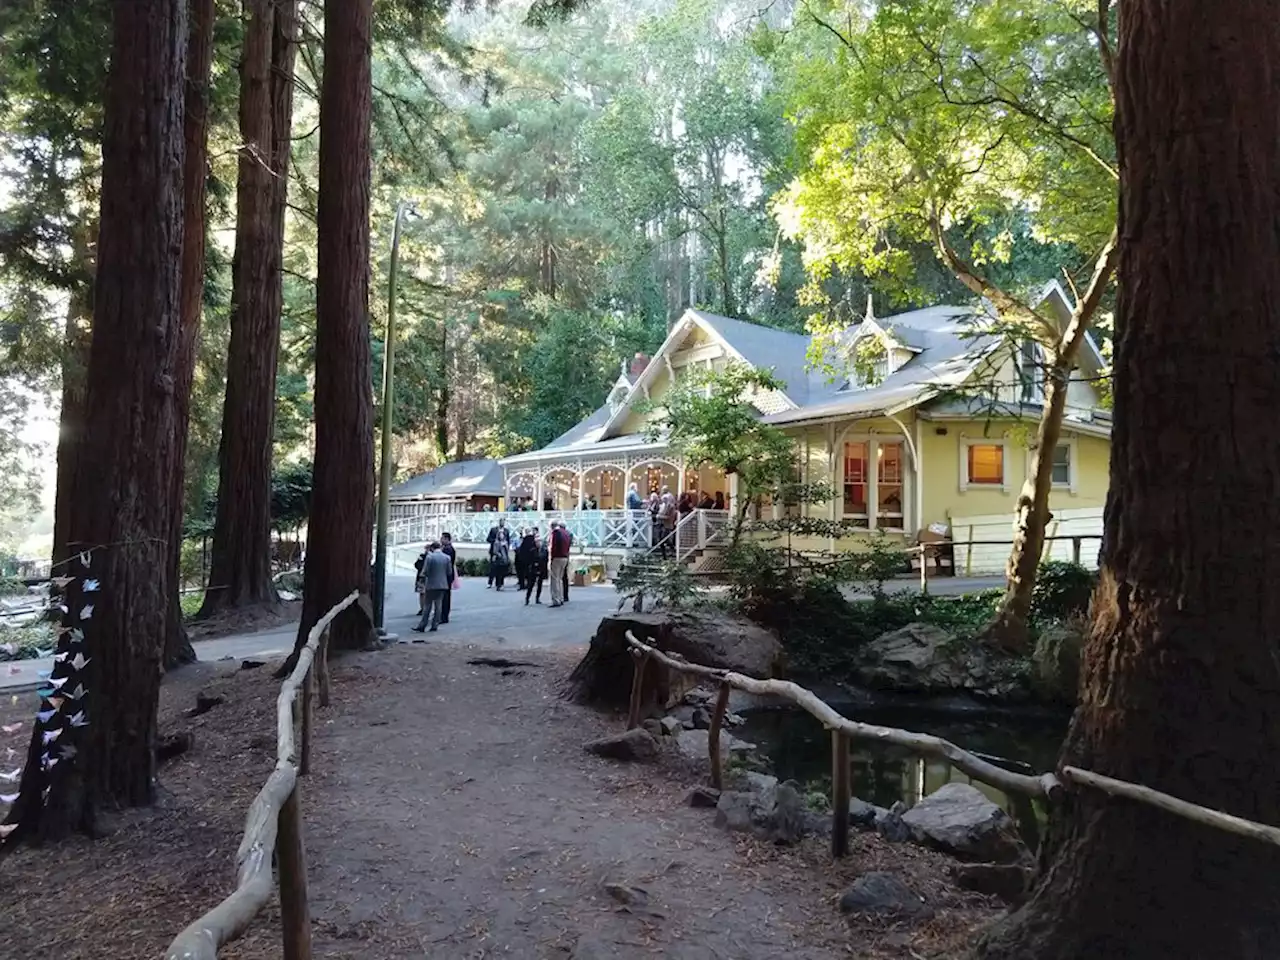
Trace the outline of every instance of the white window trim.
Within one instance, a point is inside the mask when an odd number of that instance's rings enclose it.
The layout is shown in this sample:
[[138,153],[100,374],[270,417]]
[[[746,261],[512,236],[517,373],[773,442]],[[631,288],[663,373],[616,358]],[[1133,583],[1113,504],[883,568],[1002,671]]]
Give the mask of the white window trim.
[[[961,435],[959,441],[958,471],[959,475],[959,490],[964,493],[971,488],[975,490],[986,490],[999,489],[1006,493],[1012,490],[1010,475],[1012,464],[1010,453],[1011,442],[1008,437],[966,437]],[[970,483],[968,473],[969,446],[999,446],[1003,448],[1002,460],[1004,477],[1001,484]]]
[[867,497],[866,530],[871,531],[879,529],[877,521],[879,513],[878,447],[882,444],[898,445],[901,449],[902,479],[902,527],[884,527],[886,531],[906,534],[911,522],[913,485],[916,481],[910,459],[910,448],[905,437],[900,435],[861,434],[838,437],[836,455],[838,478],[835,493],[836,511],[839,519],[863,519],[863,514],[845,514],[844,509],[844,444],[849,443],[866,443],[868,459],[867,476]]
[[[1064,490],[1073,495],[1077,493],[1078,485],[1078,445],[1076,436],[1061,436],[1055,446],[1066,446],[1069,450],[1069,478],[1066,484],[1051,481],[1051,489],[1060,491]],[[1031,451],[1028,451],[1028,457],[1027,472],[1029,477],[1031,471]]]

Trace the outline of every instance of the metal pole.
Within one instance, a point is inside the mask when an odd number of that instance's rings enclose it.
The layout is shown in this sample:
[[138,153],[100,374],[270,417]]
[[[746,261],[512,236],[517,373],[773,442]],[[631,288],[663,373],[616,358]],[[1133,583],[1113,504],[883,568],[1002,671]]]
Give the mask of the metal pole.
[[402,200],[397,206],[393,229],[390,257],[387,321],[384,345],[384,370],[382,400],[381,451],[373,591],[374,626],[380,633],[384,632],[387,547],[387,533],[389,521],[389,496],[391,477],[391,447],[394,375],[395,324],[399,242],[402,220],[408,204]]

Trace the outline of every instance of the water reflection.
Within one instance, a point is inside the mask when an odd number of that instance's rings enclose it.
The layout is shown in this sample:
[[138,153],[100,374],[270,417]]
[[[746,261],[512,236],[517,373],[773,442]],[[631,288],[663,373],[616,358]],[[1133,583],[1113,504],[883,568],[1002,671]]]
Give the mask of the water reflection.
[[[897,708],[843,713],[851,719],[940,736],[998,765],[1022,773],[1041,773],[1053,769],[1065,730],[1065,720],[1028,719],[1004,717],[978,719],[918,710]],[[910,806],[951,780],[971,784],[1012,815],[1027,842],[1034,848],[1046,813],[1042,805],[975,781],[945,761],[922,758],[899,746],[856,740],[851,743],[852,783],[854,796],[885,808],[900,800]],[[772,709],[749,713],[746,724],[734,734],[759,745],[780,780],[795,780],[830,795],[831,738],[818,721],[800,710]]]

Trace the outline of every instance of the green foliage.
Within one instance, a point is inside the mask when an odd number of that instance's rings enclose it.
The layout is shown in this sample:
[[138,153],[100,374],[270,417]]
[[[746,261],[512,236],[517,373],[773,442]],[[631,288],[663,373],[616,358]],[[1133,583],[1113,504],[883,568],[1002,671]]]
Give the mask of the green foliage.
[[643,563],[624,563],[614,578],[614,584],[623,601],[640,598],[653,607],[669,609],[684,609],[703,604],[703,597],[698,590],[692,575],[684,564],[674,561],[656,561],[651,559]]
[[308,461],[295,461],[274,467],[272,475],[271,516],[273,525],[278,532],[296,530],[307,521],[312,487],[312,464]]
[[46,621],[39,621],[28,625],[17,627],[0,625],[0,661],[31,659],[38,658],[42,653],[47,656],[56,646],[57,639],[54,630],[54,625]]
[[751,400],[759,394],[784,387],[772,373],[733,362],[721,371],[694,371],[679,380],[661,400],[661,405],[648,406],[655,415],[647,428],[652,439],[665,438],[669,448],[683,455],[689,463],[710,463],[730,474],[736,474],[744,513],[755,496],[774,494],[795,480],[797,462],[794,441],[776,427],[761,422]]
[[1097,574],[1080,565],[1064,561],[1046,561],[1040,565],[1033,593],[1032,608],[1032,619],[1040,624],[1077,619],[1087,615],[1092,594],[1097,582]]

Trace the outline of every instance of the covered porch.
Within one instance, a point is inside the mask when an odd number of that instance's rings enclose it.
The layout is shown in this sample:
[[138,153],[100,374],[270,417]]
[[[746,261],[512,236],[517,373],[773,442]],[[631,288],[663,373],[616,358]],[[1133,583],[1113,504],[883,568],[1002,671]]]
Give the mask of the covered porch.
[[678,498],[684,493],[690,493],[695,506],[705,496],[726,506],[731,494],[728,481],[723,471],[709,464],[691,464],[681,455],[671,453],[662,445],[653,445],[632,450],[620,450],[609,455],[587,454],[571,457],[552,451],[522,455],[504,460],[505,480],[505,506],[508,511],[604,511],[625,510],[627,493],[633,483],[643,499],[667,489]]

